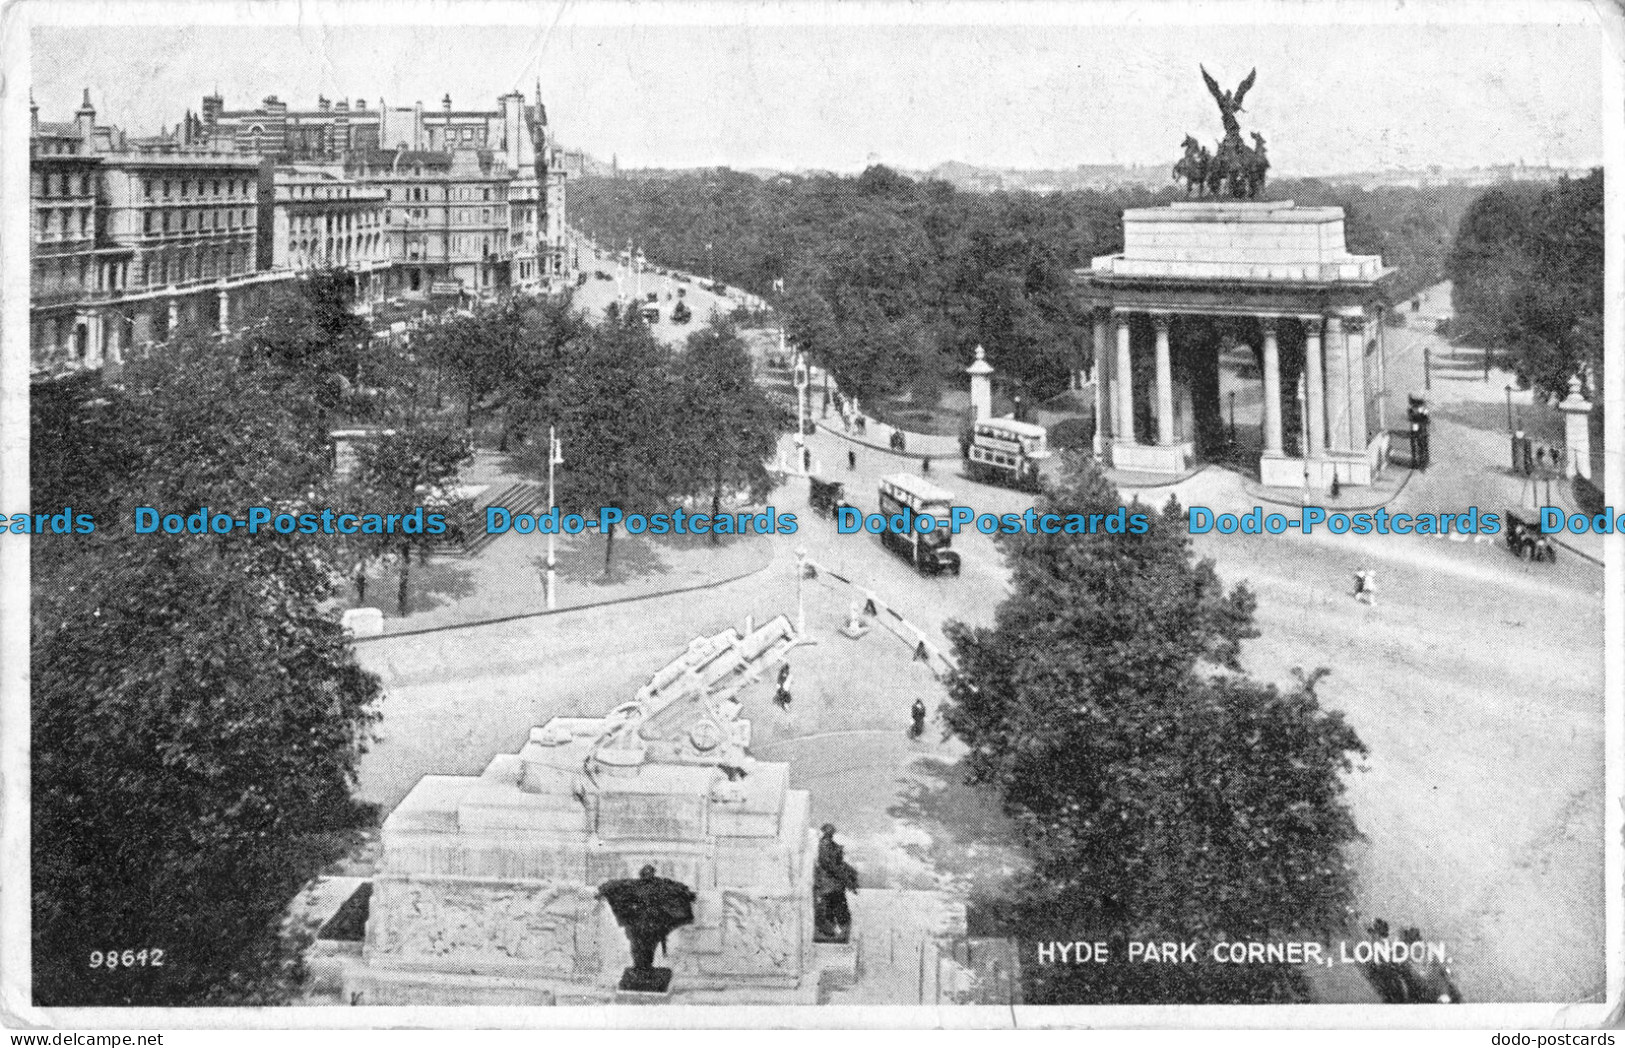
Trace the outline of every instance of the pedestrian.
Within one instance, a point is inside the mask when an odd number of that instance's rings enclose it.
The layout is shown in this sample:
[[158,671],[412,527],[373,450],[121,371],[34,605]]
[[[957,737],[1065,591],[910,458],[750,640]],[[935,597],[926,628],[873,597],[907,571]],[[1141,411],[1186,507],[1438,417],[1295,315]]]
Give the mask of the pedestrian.
[[788,712],[792,698],[790,689],[791,681],[791,669],[787,662],[782,666],[777,679],[777,689],[773,701],[783,710]]
[[928,475],[930,473],[931,463],[931,458],[928,456],[922,458],[922,474]]
[[811,455],[810,448],[803,447],[802,451],[803,465],[803,471],[810,471],[811,459]]
[[910,730],[910,738],[919,739],[923,734],[927,710],[922,699],[916,698],[911,709],[912,724]]
[[848,455],[849,471],[855,471],[856,455],[855,450],[849,448]]

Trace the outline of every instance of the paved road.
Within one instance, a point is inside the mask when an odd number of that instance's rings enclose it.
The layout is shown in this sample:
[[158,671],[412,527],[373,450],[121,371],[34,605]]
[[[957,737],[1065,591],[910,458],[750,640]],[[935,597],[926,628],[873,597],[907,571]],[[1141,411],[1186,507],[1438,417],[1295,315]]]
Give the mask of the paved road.
[[[660,320],[650,326],[657,338],[672,344],[679,344],[706,322],[713,312],[725,315],[733,311],[738,304],[724,296],[705,291],[700,278],[692,277],[687,284],[670,275],[659,275],[652,264],[647,264],[641,276],[628,273],[623,275],[613,254],[599,255],[584,247],[580,254],[580,265],[588,279],[574,293],[574,303],[596,317],[602,315],[605,308],[619,296],[639,296],[643,304],[659,306]],[[683,325],[671,323],[673,307],[680,301],[685,302],[693,313],[692,321]],[[651,304],[645,301],[649,293],[657,294],[657,301]],[[596,278],[597,271],[608,274],[611,279]]]

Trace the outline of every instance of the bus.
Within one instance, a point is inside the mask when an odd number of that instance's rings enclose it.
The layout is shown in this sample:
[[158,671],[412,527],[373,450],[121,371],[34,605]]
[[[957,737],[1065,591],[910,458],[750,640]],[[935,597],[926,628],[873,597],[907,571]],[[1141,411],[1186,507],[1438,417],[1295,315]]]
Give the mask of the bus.
[[959,554],[950,549],[951,536],[947,528],[954,494],[921,478],[908,474],[895,474],[881,480],[879,492],[879,512],[888,518],[908,508],[915,517],[927,513],[936,519],[937,525],[933,531],[922,534],[912,529],[906,534],[894,534],[889,528],[881,532],[882,544],[911,563],[922,574],[951,574],[958,577],[961,566]]
[[984,483],[999,484],[1027,491],[1037,491],[1041,483],[1041,466],[1049,456],[1045,427],[1008,418],[987,418],[975,421],[966,455],[966,472],[969,479]]

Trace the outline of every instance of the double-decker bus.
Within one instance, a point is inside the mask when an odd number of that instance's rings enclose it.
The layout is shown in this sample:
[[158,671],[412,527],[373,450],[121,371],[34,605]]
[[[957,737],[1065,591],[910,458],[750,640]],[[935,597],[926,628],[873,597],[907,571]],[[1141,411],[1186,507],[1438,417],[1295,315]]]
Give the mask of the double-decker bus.
[[879,511],[888,518],[909,508],[916,517],[927,513],[935,518],[938,527],[924,534],[912,529],[906,534],[894,534],[889,528],[881,532],[882,543],[890,550],[910,561],[921,574],[960,574],[960,556],[950,549],[951,536],[947,528],[954,494],[921,478],[908,474],[895,474],[881,480],[879,492]]
[[971,442],[966,451],[966,473],[969,478],[978,482],[1000,484],[1028,491],[1039,490],[1041,465],[1050,455],[1045,427],[1008,418],[986,418],[974,422]]

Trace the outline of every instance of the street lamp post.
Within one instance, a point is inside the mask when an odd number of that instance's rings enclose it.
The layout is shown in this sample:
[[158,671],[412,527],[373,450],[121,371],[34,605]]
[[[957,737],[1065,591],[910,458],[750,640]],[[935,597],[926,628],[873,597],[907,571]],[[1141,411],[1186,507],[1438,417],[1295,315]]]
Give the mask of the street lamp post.
[[1431,391],[1431,347],[1424,344],[1424,373],[1425,389]]
[[[804,477],[808,472],[807,468],[805,444],[805,423],[807,408],[807,398],[808,374],[804,356],[798,348],[793,367],[793,380],[797,390],[797,426],[795,438],[796,454],[796,473]],[[781,353],[783,350],[783,334],[781,329]]]
[[1236,442],[1235,406],[1236,396],[1236,390],[1232,389],[1229,393],[1229,444],[1233,446]]
[[1505,387],[1507,414],[1507,425],[1509,433],[1513,431],[1515,427],[1514,425],[1513,410],[1511,400],[1512,387],[1509,383]]
[[806,635],[806,625],[803,595],[803,582],[806,572],[806,550],[804,546],[798,546],[795,551],[797,562],[797,618],[796,631],[799,638]]

